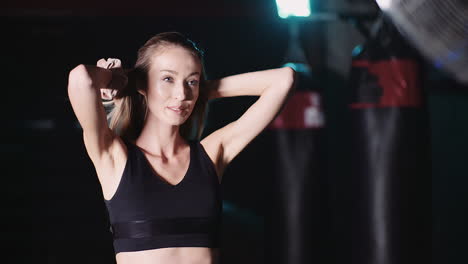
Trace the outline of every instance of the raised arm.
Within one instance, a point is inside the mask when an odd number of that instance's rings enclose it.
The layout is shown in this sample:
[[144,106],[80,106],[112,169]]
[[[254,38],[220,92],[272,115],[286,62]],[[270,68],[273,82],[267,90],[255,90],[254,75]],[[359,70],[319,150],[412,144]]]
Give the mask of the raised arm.
[[225,97],[231,97],[248,95],[253,96],[261,96],[266,88],[273,86],[284,86],[283,84],[291,83],[290,88],[295,77],[295,71],[289,67],[285,67],[281,68],[271,69],[261,71],[251,72],[229,76],[219,79],[206,81],[210,91],[209,99],[213,99]]
[[245,73],[230,76],[217,80],[209,81],[208,85],[210,89],[210,99],[225,97],[249,95],[261,97],[237,120],[232,122],[209,135],[215,142],[219,140],[221,150],[219,155],[216,159],[222,163],[218,165],[220,172],[233,160],[257,135],[261,133],[276,116],[282,108],[286,100],[293,90],[295,81],[295,71],[289,67],[283,67],[274,69]]
[[113,133],[108,126],[105,111],[101,101],[100,88],[105,88],[111,80],[112,76],[111,70],[91,65],[86,65],[80,64],[69,72],[68,89],[68,95],[74,112],[83,130],[83,136],[87,152],[96,167],[103,162],[100,162],[107,157],[113,138]]

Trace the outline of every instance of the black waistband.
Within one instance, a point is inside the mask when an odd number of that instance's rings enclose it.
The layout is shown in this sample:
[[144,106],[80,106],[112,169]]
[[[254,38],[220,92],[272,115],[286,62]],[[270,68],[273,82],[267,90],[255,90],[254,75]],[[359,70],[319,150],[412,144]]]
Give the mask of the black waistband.
[[198,233],[203,234],[216,235],[219,227],[219,222],[214,218],[175,218],[171,219],[161,219],[141,220],[115,223],[111,225],[111,231],[113,234],[114,239],[121,238],[140,238],[151,237],[160,235],[179,234],[194,234]]

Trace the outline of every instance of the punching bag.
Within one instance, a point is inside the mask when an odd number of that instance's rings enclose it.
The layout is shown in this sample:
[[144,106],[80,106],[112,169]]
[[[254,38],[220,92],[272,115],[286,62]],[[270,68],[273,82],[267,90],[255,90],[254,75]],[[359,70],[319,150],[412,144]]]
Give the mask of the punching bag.
[[271,153],[274,173],[271,178],[272,182],[271,198],[272,211],[268,219],[269,228],[267,241],[271,259],[267,259],[267,263],[297,264],[302,263],[322,263],[321,258],[325,226],[327,222],[325,214],[325,189],[321,188],[324,174],[323,145],[322,131],[325,124],[321,102],[321,93],[320,84],[307,65],[297,63],[291,66],[297,71],[296,90],[287,101],[282,110],[265,131],[274,146],[274,153]]
[[430,151],[430,131],[425,92],[422,86],[423,73],[419,54],[403,39],[396,29],[388,20],[384,19],[372,37],[364,44],[354,49],[350,76],[351,100],[349,107],[351,116],[352,160],[350,200],[352,216],[351,263],[362,264],[385,264],[430,263],[431,237],[431,174]]

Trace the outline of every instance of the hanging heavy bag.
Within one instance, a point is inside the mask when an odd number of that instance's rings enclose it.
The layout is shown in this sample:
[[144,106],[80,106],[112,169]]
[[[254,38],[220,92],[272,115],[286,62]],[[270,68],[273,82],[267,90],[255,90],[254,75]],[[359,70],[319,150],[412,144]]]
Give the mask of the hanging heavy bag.
[[350,77],[351,99],[350,105],[352,128],[352,169],[350,175],[353,183],[350,187],[351,221],[352,230],[351,247],[351,263],[367,264],[412,263],[430,263],[431,179],[430,146],[430,133],[426,103],[425,90],[421,87],[422,71],[420,56],[404,40],[389,21],[384,18],[375,34],[364,44],[356,48],[353,54]]
[[326,189],[323,182],[325,164],[324,160],[323,133],[325,122],[322,109],[321,88],[317,76],[304,64],[294,64],[297,74],[296,90],[287,101],[284,107],[275,119],[264,133],[274,147],[275,151],[271,153],[274,172],[271,176],[271,212],[268,217],[267,246],[269,254],[266,258],[268,263],[296,264],[301,263],[323,263],[324,239],[328,221],[326,212]]

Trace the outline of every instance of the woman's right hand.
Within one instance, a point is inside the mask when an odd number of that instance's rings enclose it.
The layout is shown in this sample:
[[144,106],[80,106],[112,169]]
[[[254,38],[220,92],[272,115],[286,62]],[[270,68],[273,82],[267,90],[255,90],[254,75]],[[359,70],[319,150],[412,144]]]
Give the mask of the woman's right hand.
[[117,93],[119,91],[123,90],[126,86],[128,82],[128,78],[126,72],[122,67],[121,60],[114,58],[110,58],[106,59],[102,58],[103,59],[98,60],[96,64],[99,67],[111,70],[112,72],[112,78],[106,88],[101,88],[101,99],[106,101],[113,100]]

